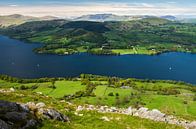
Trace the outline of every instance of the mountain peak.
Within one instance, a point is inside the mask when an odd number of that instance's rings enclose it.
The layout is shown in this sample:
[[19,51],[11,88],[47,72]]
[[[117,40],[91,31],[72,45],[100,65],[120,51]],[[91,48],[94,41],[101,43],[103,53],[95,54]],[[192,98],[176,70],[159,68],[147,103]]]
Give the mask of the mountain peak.
[[167,15],[159,17],[161,18],[174,21],[174,20],[178,19],[174,16],[170,15]]
[[15,18],[20,18],[25,16],[18,14],[11,14],[13,15],[8,15],[8,17]]

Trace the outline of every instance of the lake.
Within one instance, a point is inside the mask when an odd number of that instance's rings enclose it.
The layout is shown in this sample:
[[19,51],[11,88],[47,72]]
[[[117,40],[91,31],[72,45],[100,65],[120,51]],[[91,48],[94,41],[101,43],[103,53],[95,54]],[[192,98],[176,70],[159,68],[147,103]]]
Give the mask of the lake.
[[196,84],[196,54],[182,53],[175,52],[152,56],[144,55],[133,55],[111,56],[100,56],[92,55],[85,53],[74,55],[64,56],[41,54],[35,54],[32,50],[41,45],[37,44],[30,44],[26,43],[3,36],[0,36],[0,74],[4,74],[13,76],[17,77],[28,78],[53,77],[69,77],[78,76],[83,73],[87,74],[91,74],[122,77],[126,78],[130,77],[142,79],[152,79],[171,80],[184,81],[189,83]]

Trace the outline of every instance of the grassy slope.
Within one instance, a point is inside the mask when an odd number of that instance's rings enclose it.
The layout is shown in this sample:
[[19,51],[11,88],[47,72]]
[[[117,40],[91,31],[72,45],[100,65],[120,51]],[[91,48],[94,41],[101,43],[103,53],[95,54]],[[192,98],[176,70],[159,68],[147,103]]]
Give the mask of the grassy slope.
[[[140,99],[136,98],[130,98],[129,102],[128,102],[124,104],[117,104],[117,101],[115,95],[113,96],[109,96],[107,95],[111,92],[120,94],[119,95],[120,101],[124,101],[125,97],[130,96],[131,93],[138,92],[130,89],[121,89],[107,88],[106,94],[104,96],[103,93],[105,92],[105,88],[107,87],[98,87],[95,92],[97,96],[98,97],[87,97],[80,99],[74,100],[79,103],[83,102],[82,103],[98,104],[114,106],[127,107],[137,102],[137,101],[145,103],[145,105],[144,106],[149,108],[150,109],[158,109],[168,114],[171,114],[188,119],[196,119],[196,102],[192,100],[194,99],[192,97],[188,97],[185,95],[176,95],[178,96],[170,95],[158,95],[154,94],[153,96],[153,92],[146,94],[142,94],[138,97],[140,97]],[[184,100],[188,102],[188,104],[184,104]],[[194,93],[191,94],[194,95]],[[186,93],[185,91],[184,94]]]
[[[79,104],[84,104],[86,103],[98,105],[105,105],[123,107],[127,107],[131,105],[135,105],[137,103],[149,108],[152,109],[156,108],[167,114],[171,114],[188,119],[196,119],[196,101],[192,101],[196,93],[187,88],[188,86],[180,84],[172,84],[161,82],[155,82],[155,83],[135,81],[135,87],[130,87],[129,89],[125,89],[117,88],[107,87],[107,81],[91,81],[94,83],[99,83],[95,90],[93,91],[97,97],[82,97],[71,100],[73,102]],[[31,87],[35,85],[39,87],[34,90],[29,89],[32,92],[41,92],[45,95],[55,98],[60,98],[66,95],[73,94],[79,91],[85,91],[85,85],[81,85],[81,81],[57,81],[55,84],[56,89],[50,88],[49,87],[53,83],[47,82],[49,83],[33,83],[25,84],[13,83],[2,81],[0,81],[0,87],[3,88],[13,87],[17,88],[23,85]],[[174,95],[165,95],[157,94],[157,91],[152,90],[158,88],[173,88],[180,91],[180,94]],[[114,96],[107,95],[112,92]],[[116,97],[116,93],[120,94]]]
[[[17,91],[14,93],[4,93],[0,94],[1,101],[2,100],[6,100],[16,102],[20,102],[25,103],[30,101],[37,102],[42,102],[46,103],[47,107],[54,108],[69,116],[71,120],[71,122],[69,123],[65,123],[56,121],[48,120],[43,120],[42,123],[42,127],[39,127],[39,129],[46,129],[50,128],[61,129],[93,129],[91,128],[100,129],[130,129],[128,128],[135,129],[139,129],[137,128],[144,129],[179,129],[182,127],[178,127],[174,125],[170,125],[159,122],[156,122],[144,119],[141,119],[137,117],[128,116],[124,115],[116,114],[105,114],[94,112],[88,111],[90,112],[80,112],[85,115],[81,117],[75,116],[74,113],[73,107],[59,101],[53,98],[47,97],[37,94],[33,93],[30,91]],[[104,116],[107,116],[108,118],[112,118],[114,119],[109,122],[105,122],[100,118]],[[69,110],[69,111],[64,110],[65,108]],[[23,97],[20,96],[22,95]]]

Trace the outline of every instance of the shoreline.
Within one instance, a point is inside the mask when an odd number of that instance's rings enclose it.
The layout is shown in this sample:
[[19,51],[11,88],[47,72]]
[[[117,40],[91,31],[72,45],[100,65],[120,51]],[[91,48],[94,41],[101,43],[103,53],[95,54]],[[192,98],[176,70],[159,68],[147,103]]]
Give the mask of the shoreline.
[[142,53],[132,54],[134,53],[126,54],[116,54],[118,53],[112,54],[97,54],[86,52],[78,52],[70,54],[63,54],[49,53],[43,53],[35,52],[35,54],[40,54],[43,55],[41,54],[45,55],[43,54],[48,55],[52,55],[63,56],[78,55],[85,53],[90,55],[105,56],[118,56],[133,55],[137,55],[152,56],[157,56],[162,54],[173,53],[179,53],[192,54],[196,54],[195,52],[189,52],[175,51],[164,51],[166,52],[162,52],[153,54],[146,54]]
[[[113,52],[116,50],[118,49],[110,49],[97,50],[100,51],[109,51],[109,53],[100,53],[100,54],[95,51],[92,50],[95,49],[101,49],[99,48],[93,48],[89,50],[86,50],[88,49],[82,51],[78,50],[71,49],[69,50],[74,50],[72,51],[74,52],[70,53],[66,51],[63,53],[47,52],[42,52],[37,49],[41,49],[44,48],[44,44],[46,43],[37,42],[33,42],[27,39],[15,38],[8,35],[6,35],[0,34],[0,36],[2,36],[6,37],[10,39],[21,41],[26,44],[35,44],[40,46],[35,48],[32,51],[37,54],[47,54],[63,56],[72,55],[83,53],[87,53],[93,55],[98,55],[102,56],[100,55],[107,56],[115,56],[132,55],[142,55],[153,56],[160,55],[166,53],[177,52],[181,53],[196,54],[196,52],[186,51],[180,51],[166,50],[161,51],[152,53],[146,53],[136,52],[138,53],[129,52],[125,53],[121,52],[117,53],[119,52]],[[132,50],[130,49],[119,49],[120,50],[124,51],[125,50]],[[68,48],[55,48],[57,49],[70,49]],[[54,49],[50,49],[48,50],[44,50],[47,51],[56,50]]]
[[126,79],[130,79],[134,81],[147,82],[155,83],[160,82],[164,83],[177,84],[181,84],[179,85],[183,84],[189,86],[196,86],[196,84],[191,83],[183,81],[169,80],[153,79],[142,79],[130,77],[124,78],[123,77],[111,76],[98,75],[90,74],[81,74],[77,76],[71,77],[43,77],[32,78],[18,77],[5,74],[0,74],[0,79],[7,81],[20,82],[25,81],[32,82],[38,80],[40,80],[44,82],[48,82],[52,80],[65,80],[74,79],[78,80],[79,79],[81,75],[88,75],[96,77],[109,78],[113,78]]

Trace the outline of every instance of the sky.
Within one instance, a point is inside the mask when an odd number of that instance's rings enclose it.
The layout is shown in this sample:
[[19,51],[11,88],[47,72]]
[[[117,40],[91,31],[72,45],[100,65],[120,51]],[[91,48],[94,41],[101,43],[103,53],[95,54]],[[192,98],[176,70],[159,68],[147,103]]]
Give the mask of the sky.
[[68,18],[81,16],[82,15],[93,14],[110,13],[118,15],[156,15],[158,16],[163,15],[167,15],[196,16],[196,0],[0,0],[0,15],[20,14],[24,15],[35,16],[41,17],[39,16],[54,16]]

